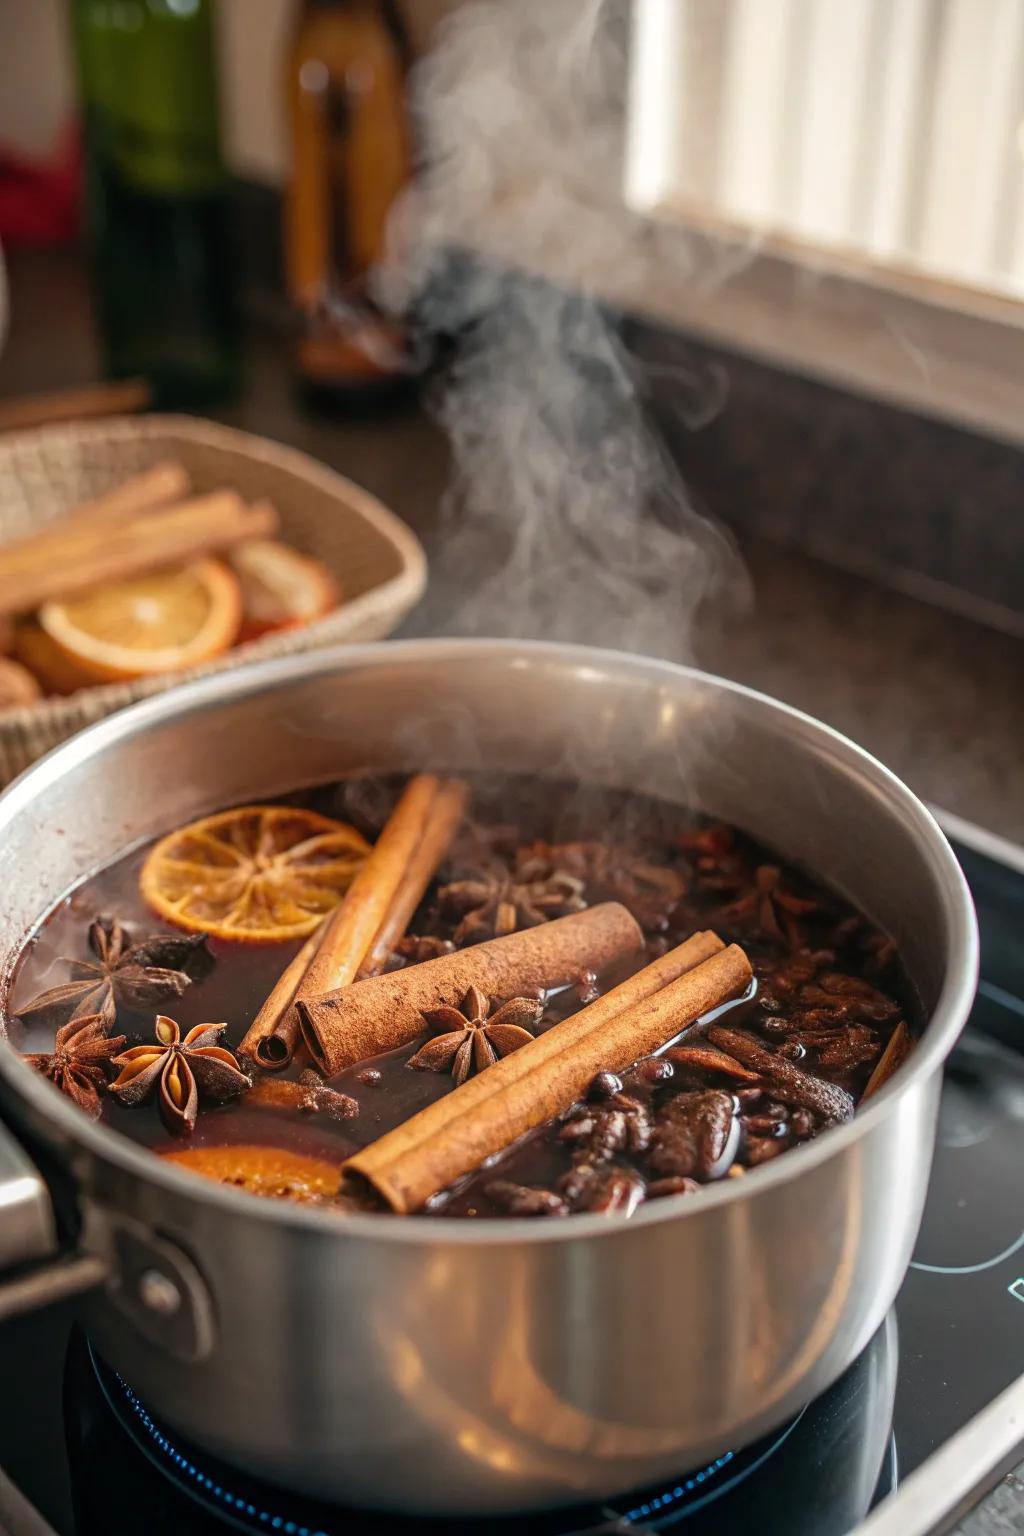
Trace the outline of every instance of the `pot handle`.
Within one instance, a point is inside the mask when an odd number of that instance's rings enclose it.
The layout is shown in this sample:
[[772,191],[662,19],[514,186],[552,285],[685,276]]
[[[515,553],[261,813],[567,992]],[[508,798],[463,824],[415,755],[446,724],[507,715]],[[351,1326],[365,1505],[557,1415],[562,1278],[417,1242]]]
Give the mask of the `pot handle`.
[[213,1301],[208,1287],[195,1262],[170,1238],[121,1213],[87,1202],[82,1214],[81,1247],[61,1250],[52,1198],[44,1178],[11,1132],[0,1122],[0,1321],[102,1288],[108,1305],[119,1312],[139,1334],[180,1360],[191,1363],[206,1358],[213,1349],[216,1334]]
[[82,1293],[102,1283],[108,1274],[108,1264],[98,1256],[60,1253],[54,1207],[46,1183],[15,1137],[0,1123],[0,1321]]

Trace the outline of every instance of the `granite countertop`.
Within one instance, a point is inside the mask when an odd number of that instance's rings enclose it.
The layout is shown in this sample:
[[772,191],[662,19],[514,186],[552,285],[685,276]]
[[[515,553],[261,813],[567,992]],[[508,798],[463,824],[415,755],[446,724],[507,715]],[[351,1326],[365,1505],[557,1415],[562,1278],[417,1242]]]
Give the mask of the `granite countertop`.
[[[1024,747],[1024,647],[1019,641],[797,554],[758,541],[745,541],[742,551],[752,578],[753,600],[747,612],[703,625],[695,642],[696,660],[709,669],[768,692],[833,724],[879,756],[927,800],[1013,840],[1024,842],[1024,794],[1020,765]],[[285,441],[313,454],[374,491],[415,529],[433,556],[443,555],[445,537],[438,513],[449,470],[445,439],[416,404],[380,417],[323,419],[307,415],[298,405],[285,367],[280,340],[269,332],[249,338],[246,391],[240,400],[213,413],[219,420]],[[16,253],[11,265],[12,327],[0,364],[0,396],[59,388],[96,379],[98,360],[87,288],[80,264],[69,252]],[[1018,1468],[960,1528],[962,1536],[1020,1530],[1022,1468]],[[442,581],[402,629],[408,635],[436,632],[444,626],[447,593]]]

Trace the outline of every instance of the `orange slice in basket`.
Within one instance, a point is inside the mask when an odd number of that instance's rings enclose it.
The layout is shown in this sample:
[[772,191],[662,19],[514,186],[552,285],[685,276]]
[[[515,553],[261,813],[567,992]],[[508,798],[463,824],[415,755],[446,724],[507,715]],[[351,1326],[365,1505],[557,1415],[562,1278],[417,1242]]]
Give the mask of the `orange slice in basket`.
[[91,684],[91,678],[76,665],[55,644],[35,620],[20,620],[16,627],[13,654],[35,677],[46,695],[68,695]]
[[73,599],[49,601],[39,610],[38,623],[56,655],[83,680],[81,685],[129,680],[178,670],[210,660],[234,644],[241,620],[241,594],[236,576],[218,560],[206,558],[97,588]]
[[237,547],[227,558],[241,585],[243,612],[241,639],[250,640],[272,631],[306,625],[338,605],[339,595],[334,578],[325,566],[276,540],[251,540]]
[[22,663],[5,656],[0,656],[0,711],[38,702],[42,695],[40,686],[36,678]]
[[356,829],[300,807],[255,805],[237,808],[194,822],[166,836],[147,854],[140,876],[141,894],[148,905],[166,921],[192,931],[205,931],[215,938],[252,943],[277,943],[308,935],[339,902],[370,848]]

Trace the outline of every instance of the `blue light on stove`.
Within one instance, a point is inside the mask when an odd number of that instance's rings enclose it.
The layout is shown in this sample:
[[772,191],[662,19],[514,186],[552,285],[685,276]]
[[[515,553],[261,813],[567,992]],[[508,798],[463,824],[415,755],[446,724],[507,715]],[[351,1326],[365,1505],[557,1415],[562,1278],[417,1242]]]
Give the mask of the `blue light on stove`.
[[297,1523],[257,1507],[216,1484],[204,1474],[165,1437],[153,1422],[142,1404],[119,1374],[117,1379],[128,1403],[138,1420],[156,1446],[198,1486],[208,1492],[226,1508],[237,1511],[258,1521],[269,1529],[282,1532],[284,1536],[328,1536],[327,1532]]
[[695,1490],[734,1459],[734,1452],[729,1451],[701,1471],[674,1488],[625,1513],[624,1519],[632,1522],[662,1511]]
[[[624,1523],[634,1523],[655,1515],[658,1519],[660,1529],[677,1524],[739,1485],[759,1470],[788,1439],[807,1412],[806,1407],[785,1427],[776,1439],[752,1460],[745,1461],[735,1452],[727,1452],[699,1472],[662,1494],[620,1515]],[[729,1464],[735,1461],[736,1466],[729,1476],[709,1489],[704,1486]],[[695,1494],[699,1494],[692,1501],[680,1502]]]

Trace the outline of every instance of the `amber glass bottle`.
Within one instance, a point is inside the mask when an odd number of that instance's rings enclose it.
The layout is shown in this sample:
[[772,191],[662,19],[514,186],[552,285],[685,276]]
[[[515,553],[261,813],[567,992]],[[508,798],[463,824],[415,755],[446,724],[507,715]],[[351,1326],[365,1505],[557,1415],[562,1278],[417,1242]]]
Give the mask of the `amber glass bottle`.
[[377,310],[367,295],[366,277],[384,253],[389,212],[412,174],[411,140],[405,95],[409,50],[393,0],[304,0],[288,63],[288,96],[292,158],[286,206],[286,271],[298,329],[296,360],[302,382],[319,393],[339,398],[359,396],[405,377],[410,369],[404,330]]

